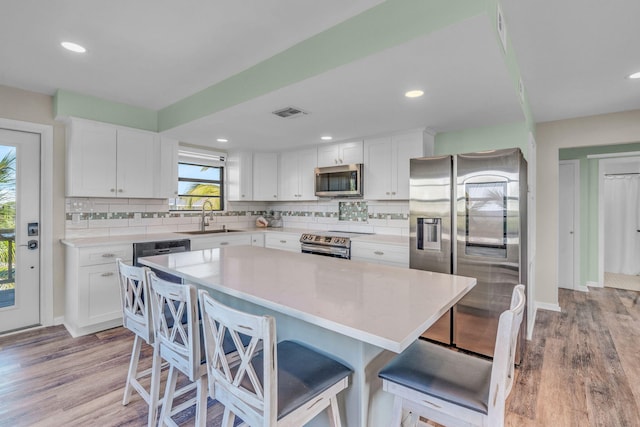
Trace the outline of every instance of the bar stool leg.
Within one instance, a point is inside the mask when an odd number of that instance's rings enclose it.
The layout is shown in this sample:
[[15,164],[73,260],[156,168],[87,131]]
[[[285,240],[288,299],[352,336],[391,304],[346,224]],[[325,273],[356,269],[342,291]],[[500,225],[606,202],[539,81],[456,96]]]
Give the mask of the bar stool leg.
[[197,380],[196,393],[197,393],[196,400],[196,414],[195,425],[197,426],[206,427],[207,409],[207,399],[208,395],[207,386],[207,376],[203,376]]
[[339,409],[337,402],[336,396],[334,396],[330,398],[330,408],[329,406],[330,415],[329,413],[330,419],[330,426],[333,427],[341,427],[341,421]]
[[133,389],[132,382],[137,380],[137,375],[138,365],[140,353],[141,352],[142,340],[137,334],[134,339],[134,342],[132,350],[125,389],[124,394],[123,401],[123,405],[127,405],[130,401]]
[[165,425],[164,418],[171,415],[177,380],[178,374],[178,370],[174,366],[170,366],[163,401],[162,409],[160,415],[159,422],[158,426],[162,427]]
[[157,347],[155,344],[154,347],[152,365],[151,381],[149,403],[148,427],[155,427],[157,422],[157,414],[160,403],[159,395],[162,363]]

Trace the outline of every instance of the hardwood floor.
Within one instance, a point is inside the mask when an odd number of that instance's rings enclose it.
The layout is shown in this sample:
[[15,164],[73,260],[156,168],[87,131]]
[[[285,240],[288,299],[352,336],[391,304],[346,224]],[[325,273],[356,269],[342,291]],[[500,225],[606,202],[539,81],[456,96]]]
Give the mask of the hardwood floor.
[[639,296],[638,292],[608,288],[590,288],[590,292],[584,293],[561,289],[559,295],[559,302],[563,313],[540,310],[537,314],[536,325],[532,341],[528,342],[523,363],[519,370],[515,385],[507,405],[506,426],[640,426],[640,315]]
[[[592,289],[589,293],[560,290],[560,303],[563,313],[539,310],[533,340],[527,343],[525,356],[508,403],[506,426],[640,426],[640,294],[632,291],[607,288]],[[128,407],[121,404],[123,388],[133,335],[123,328],[116,328],[93,335],[72,339],[62,325],[0,337],[0,426],[49,426],[56,425],[79,426],[141,426],[146,424],[147,406],[135,393]],[[220,425],[222,407],[210,399],[207,425]],[[176,420],[182,425],[193,425],[193,412],[186,411]],[[149,365],[151,353],[148,347],[142,357]]]

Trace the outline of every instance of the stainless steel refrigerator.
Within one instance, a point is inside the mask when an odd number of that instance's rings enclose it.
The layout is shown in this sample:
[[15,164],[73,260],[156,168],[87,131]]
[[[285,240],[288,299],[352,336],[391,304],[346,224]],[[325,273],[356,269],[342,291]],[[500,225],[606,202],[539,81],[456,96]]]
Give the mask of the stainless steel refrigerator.
[[[519,282],[527,286],[527,164],[518,148],[438,157],[410,159],[410,268],[474,277],[478,280],[476,287],[470,292],[423,335],[427,338],[486,356],[493,356],[499,315],[509,308],[513,289]],[[526,327],[526,314],[520,332],[516,360],[520,362]]]

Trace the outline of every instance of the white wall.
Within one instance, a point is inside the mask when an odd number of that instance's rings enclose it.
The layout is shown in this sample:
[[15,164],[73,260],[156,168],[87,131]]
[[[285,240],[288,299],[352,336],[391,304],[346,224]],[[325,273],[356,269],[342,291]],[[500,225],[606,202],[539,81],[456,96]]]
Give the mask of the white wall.
[[558,227],[559,149],[601,145],[622,144],[640,141],[640,110],[609,114],[557,121],[537,124],[536,129],[537,153],[537,225],[536,238],[537,242],[536,293],[536,300],[551,307],[558,304],[557,280],[558,274],[558,240],[557,235]]

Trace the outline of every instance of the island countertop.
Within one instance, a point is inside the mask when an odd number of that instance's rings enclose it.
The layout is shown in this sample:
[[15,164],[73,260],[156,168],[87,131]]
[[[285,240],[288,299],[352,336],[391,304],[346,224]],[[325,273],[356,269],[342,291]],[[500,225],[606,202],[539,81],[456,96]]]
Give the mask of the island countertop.
[[213,289],[384,349],[399,353],[405,349],[477,284],[476,280],[471,278],[418,270],[401,268],[251,246],[235,246],[141,258],[139,262],[153,268],[171,273],[199,286]]

